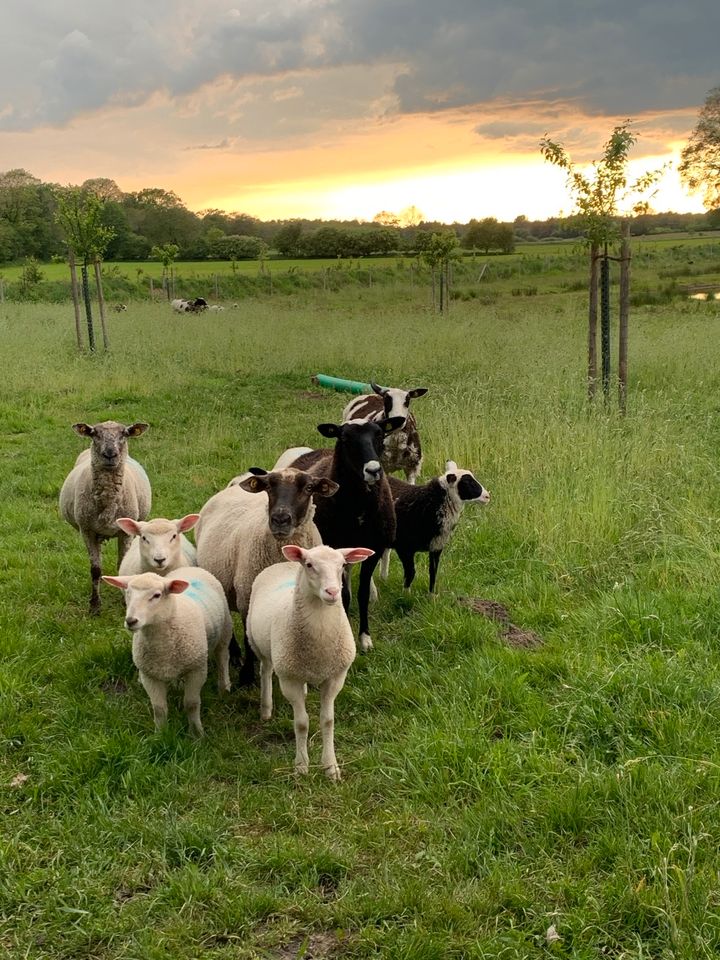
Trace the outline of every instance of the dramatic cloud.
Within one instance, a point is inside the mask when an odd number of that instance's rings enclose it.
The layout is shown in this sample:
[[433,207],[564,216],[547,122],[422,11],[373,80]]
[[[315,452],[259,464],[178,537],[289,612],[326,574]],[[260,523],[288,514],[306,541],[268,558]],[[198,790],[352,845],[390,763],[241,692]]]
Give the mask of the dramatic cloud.
[[32,129],[40,125],[64,124],[87,112],[114,105],[141,104],[159,92],[181,99],[227,76],[241,82],[272,78],[268,101],[301,96],[297,83],[286,80],[288,72],[321,72],[347,66],[395,68],[385,106],[401,113],[439,111],[501,99],[572,100],[588,113],[634,115],[648,110],[684,107],[701,102],[704,92],[717,81],[717,41],[720,13],[717,0],[634,0],[549,0],[543,4],[532,0],[448,0],[440,5],[433,0],[284,0],[278,4],[262,0],[184,0],[128,0],[123,4],[74,0],[64,2],[6,0],[3,19],[4,54],[0,67],[0,129]]

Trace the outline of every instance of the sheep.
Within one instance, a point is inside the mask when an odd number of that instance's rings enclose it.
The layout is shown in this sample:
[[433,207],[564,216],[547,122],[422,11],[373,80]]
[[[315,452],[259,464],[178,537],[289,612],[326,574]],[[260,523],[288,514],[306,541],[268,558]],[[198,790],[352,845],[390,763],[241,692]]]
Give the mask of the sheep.
[[123,312],[127,311],[127,305],[123,303],[118,303],[114,305],[114,308],[115,312]]
[[210,305],[206,308],[210,311],[215,312],[221,312],[225,311],[225,307],[222,305],[212,304],[214,305]]
[[350,401],[343,410],[342,418],[344,422],[354,419],[367,419],[378,421],[384,418],[399,416],[403,417],[403,425],[386,438],[381,463],[388,474],[402,469],[409,483],[415,483],[422,467],[422,449],[415,416],[409,412],[410,400],[424,395],[428,392],[427,388],[418,388],[407,391],[395,388],[385,388],[371,381],[371,387],[375,393],[357,396]]
[[[402,563],[404,572],[404,588],[409,589],[415,577],[414,557],[417,552],[429,552],[429,592],[434,594],[437,572],[442,551],[449,541],[466,503],[473,502],[484,504],[489,502],[490,494],[476,479],[470,471],[458,468],[454,461],[447,460],[445,473],[421,485],[413,485],[394,477],[388,478],[394,502],[397,524],[395,540],[393,545]],[[381,571],[382,577],[387,577],[390,550],[383,557]]]
[[98,614],[101,606],[98,587],[101,574],[101,544],[105,539],[118,538],[118,565],[121,564],[130,543],[130,537],[115,524],[120,516],[143,521],[149,515],[151,504],[151,487],[146,473],[140,464],[127,455],[127,439],[139,436],[149,428],[147,423],[137,422],[129,426],[113,421],[106,421],[91,426],[86,423],[75,423],[72,429],[81,436],[91,438],[91,447],[81,452],[61,488],[59,500],[60,515],[82,534],[89,556],[92,587],[90,605],[90,614]]
[[[233,479],[226,488],[213,496],[203,507],[195,530],[199,564],[213,573],[223,586],[231,608],[239,613],[245,627],[252,585],[257,574],[266,567],[282,560],[281,547],[292,540],[304,547],[315,546],[323,542],[313,520],[315,512],[313,495],[322,499],[332,497],[339,487],[331,480],[291,468],[269,472],[253,467],[248,474]],[[239,678],[240,685],[254,682],[254,656],[247,644]]]
[[[341,424],[324,423],[317,426],[322,435],[336,440],[334,450],[322,449],[303,454],[295,460],[293,466],[312,474],[326,476],[339,485],[339,491],[333,498],[317,501],[315,520],[323,542],[331,547],[340,548],[352,542],[373,550],[375,555],[360,570],[358,593],[360,647],[365,652],[373,647],[367,618],[373,571],[383,551],[391,546],[395,538],[395,514],[391,492],[380,462],[385,436],[403,425],[403,417],[392,417],[378,421],[354,420]],[[343,602],[347,612],[350,601],[350,581],[347,572],[343,584]]]
[[180,313],[193,312],[202,312],[208,308],[207,302],[203,297],[198,297],[190,300],[186,299],[175,299],[171,301],[171,306],[174,311]]
[[197,567],[179,567],[168,578],[149,572],[133,576],[102,576],[105,582],[125,591],[126,610],[125,625],[133,634],[132,656],[139,673],[139,678],[151,701],[156,731],[162,729],[167,721],[167,688],[171,682],[181,680],[184,686],[184,705],[191,734],[203,736],[203,729],[200,718],[200,693],[208,673],[208,657],[214,653],[217,665],[218,687],[222,693],[230,690],[228,649],[232,628],[230,613],[221,584],[208,572]]
[[293,708],[296,746],[295,771],[305,775],[310,767],[307,747],[308,731],[308,716],[305,705],[307,684],[318,686],[320,693],[320,721],[323,745],[321,763],[327,777],[334,781],[342,779],[334,748],[334,703],[356,654],[353,635],[346,613],[340,600],[342,575],[345,565],[361,561],[373,555],[373,551],[365,548],[345,548],[337,550],[321,545],[307,550],[295,544],[283,546],[282,553],[288,562],[274,564],[261,572],[253,583],[247,621],[247,637],[260,661],[261,695],[260,716],[263,721],[272,716],[272,675],[277,673],[282,692]]
[[199,518],[199,514],[190,514],[178,520],[159,518],[144,522],[121,516],[116,522],[117,526],[126,533],[134,538],[119,568],[119,575],[129,576],[147,572],[156,572],[163,576],[181,566],[197,566],[196,548],[183,533],[193,527]]

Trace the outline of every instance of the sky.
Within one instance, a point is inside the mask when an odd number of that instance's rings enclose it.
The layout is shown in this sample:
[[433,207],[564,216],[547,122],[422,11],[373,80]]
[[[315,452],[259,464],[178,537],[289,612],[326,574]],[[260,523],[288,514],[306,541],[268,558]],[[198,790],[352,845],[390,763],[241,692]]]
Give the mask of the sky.
[[714,0],[381,0],[66,0],[4,0],[0,44],[0,171],[21,167],[45,181],[80,184],[87,178],[108,177],[125,192],[153,186],[175,191],[192,211],[215,208],[246,213],[264,220],[297,217],[370,220],[378,213],[416,206],[428,220],[465,222],[482,217],[543,219],[573,211],[563,172],[541,159],[539,142],[545,135],[563,144],[577,165],[599,158],[614,126],[630,118],[637,141],[631,153],[630,176],[670,164],[651,203],[654,210],[702,211],[701,199],[684,192],[675,168],[708,90],[720,84],[720,2]]

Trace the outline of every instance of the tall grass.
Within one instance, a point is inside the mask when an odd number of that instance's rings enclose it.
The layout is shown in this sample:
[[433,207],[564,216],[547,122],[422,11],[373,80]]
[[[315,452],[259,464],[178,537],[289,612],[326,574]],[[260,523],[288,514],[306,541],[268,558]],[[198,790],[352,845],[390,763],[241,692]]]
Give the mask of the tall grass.
[[[2,545],[0,552],[0,804],[0,947],[9,958],[130,960],[273,957],[494,958],[712,958],[720,945],[716,851],[720,834],[720,672],[718,403],[720,313],[714,303],[645,308],[632,315],[629,416],[584,403],[585,301],[575,293],[455,303],[448,318],[431,314],[420,289],[412,299],[372,288],[256,301],[214,316],[170,316],[167,306],[138,305],[112,318],[112,353],[77,356],[69,306],[7,304],[0,308],[4,369],[0,390]],[[493,496],[487,509],[468,508],[440,567],[438,599],[429,599],[424,562],[410,596],[403,593],[398,563],[371,614],[376,650],[355,662],[337,705],[336,748],[345,780],[335,788],[314,768],[307,780],[294,782],[291,710],[278,694],[276,718],[260,725],[257,690],[235,690],[223,701],[209,683],[203,693],[205,741],[189,741],[177,699],[165,734],[153,734],[149,704],[134,675],[119,596],[107,595],[100,618],[88,618],[89,564],[79,536],[56,516],[58,488],[82,446],[69,427],[75,420],[148,420],[152,427],[132,448],[153,479],[154,515],[179,516],[196,509],[234,474],[252,465],[268,467],[285,445],[321,442],[315,424],[339,418],[346,396],[316,390],[308,379],[315,372],[432,389],[416,406],[429,476],[451,458],[474,470]],[[515,623],[543,636],[539,650],[510,648],[494,625],[456,601],[466,595],[505,603]],[[105,547],[104,565],[113,568],[114,547]],[[551,924],[562,940],[547,944]]]

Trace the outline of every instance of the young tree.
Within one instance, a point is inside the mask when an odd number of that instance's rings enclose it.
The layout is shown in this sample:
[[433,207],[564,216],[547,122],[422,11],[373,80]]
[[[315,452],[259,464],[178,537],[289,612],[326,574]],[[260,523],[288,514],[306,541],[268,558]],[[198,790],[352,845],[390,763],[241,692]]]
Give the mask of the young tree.
[[[439,312],[449,312],[450,268],[451,262],[459,257],[458,239],[454,232],[432,233],[424,248],[421,255],[431,270],[433,307],[438,303]],[[439,270],[439,303],[436,297],[436,274]]]
[[[629,119],[614,128],[610,138],[605,145],[602,158],[591,164],[591,172],[586,174],[575,165],[562,145],[544,137],[540,144],[541,153],[546,160],[566,171],[568,184],[577,210],[577,214],[584,227],[584,236],[590,255],[588,350],[588,397],[592,400],[596,394],[597,376],[597,331],[598,277],[601,258],[608,269],[608,245],[620,239],[622,218],[618,206],[631,195],[643,196],[660,177],[662,169],[645,173],[629,185],[627,170],[629,152],[637,137],[631,132]],[[603,385],[606,397],[609,389],[609,310],[605,310],[602,336],[603,352]],[[637,201],[632,208],[635,213],[647,209],[647,201]],[[624,402],[626,384],[620,383],[621,402]],[[626,342],[621,340],[620,349],[622,354],[626,349]],[[629,252],[626,247],[626,268],[629,269]],[[608,289],[605,281],[603,288]]]
[[682,179],[692,192],[703,191],[703,202],[708,210],[720,209],[720,85],[710,90],[700,112],[697,125],[691,135],[690,139],[682,152],[679,170]]
[[[71,277],[74,287],[76,283],[74,268],[76,259],[81,259],[82,282],[88,331],[89,349],[94,352],[95,343],[88,274],[88,266],[94,263],[104,344],[105,349],[109,349],[109,340],[105,319],[100,268],[100,263],[108,244],[114,235],[113,229],[102,225],[103,202],[96,194],[77,188],[69,188],[57,192],[57,221],[63,231],[68,249]],[[77,304],[77,292],[75,288],[73,301]]]
[[151,259],[156,259],[161,261],[163,265],[162,281],[169,300],[174,294],[174,263],[179,253],[179,247],[173,243],[167,243],[153,246],[150,252]]

